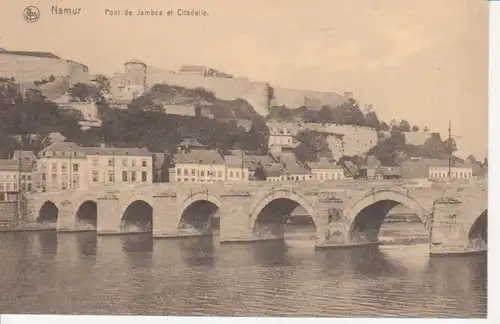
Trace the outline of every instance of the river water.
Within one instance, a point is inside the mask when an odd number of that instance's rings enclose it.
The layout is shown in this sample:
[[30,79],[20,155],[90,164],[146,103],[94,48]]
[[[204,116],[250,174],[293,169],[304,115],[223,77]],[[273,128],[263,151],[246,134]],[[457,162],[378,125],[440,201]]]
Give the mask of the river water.
[[219,244],[216,237],[163,240],[154,240],[147,234],[99,237],[95,233],[59,234],[47,232],[0,233],[0,313],[150,315],[284,316],[387,317],[486,317],[487,301],[486,256],[429,258],[426,244],[384,246],[351,250],[315,251],[311,233],[306,231],[287,238],[286,242],[274,242],[243,244]]

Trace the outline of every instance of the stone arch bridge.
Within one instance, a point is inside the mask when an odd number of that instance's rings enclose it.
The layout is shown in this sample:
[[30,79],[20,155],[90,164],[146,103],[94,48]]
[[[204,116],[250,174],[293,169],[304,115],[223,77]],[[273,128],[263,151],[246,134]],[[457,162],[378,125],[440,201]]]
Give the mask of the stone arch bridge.
[[316,247],[343,247],[377,243],[379,230],[388,211],[400,203],[411,209],[428,229],[431,240],[431,250],[456,251],[463,249],[484,249],[487,241],[487,182],[435,182],[387,181],[360,181],[356,180],[319,183],[284,183],[276,184],[264,182],[201,184],[181,184],[165,183],[130,186],[121,188],[99,187],[56,193],[43,193],[30,196],[28,204],[28,214],[31,222],[50,221],[55,223],[58,231],[96,230],[98,234],[117,234],[138,231],[152,231],[154,238],[206,235],[212,232],[211,220],[216,216],[220,219],[220,243],[279,239],[283,239],[283,219],[299,205],[309,213],[316,227]]

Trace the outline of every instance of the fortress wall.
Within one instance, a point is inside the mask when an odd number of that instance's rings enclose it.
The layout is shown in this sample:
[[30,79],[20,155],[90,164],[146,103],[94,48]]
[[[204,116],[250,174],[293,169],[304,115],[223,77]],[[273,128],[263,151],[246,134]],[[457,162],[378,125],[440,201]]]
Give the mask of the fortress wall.
[[247,100],[260,115],[267,115],[269,112],[268,95],[269,91],[269,84],[262,82],[252,82],[246,79],[240,78],[228,79],[230,78],[202,77],[194,75],[182,75],[174,74],[169,71],[162,72],[155,68],[151,76],[148,69],[147,83],[149,88],[158,83],[163,83],[180,86],[187,88],[195,88],[200,87],[212,91],[219,98],[225,100],[234,100],[239,98]]
[[278,122],[268,122],[267,125],[270,129],[279,128],[283,129],[284,126],[291,131],[294,136],[301,131],[308,130],[333,134],[343,134],[344,150],[344,154],[349,156],[356,155],[363,155],[373,147],[377,145],[377,133],[375,129],[367,127],[350,125],[328,124],[290,122],[286,123]]
[[44,78],[49,78],[51,74],[57,77],[70,77],[70,81],[77,82],[84,82],[90,78],[87,66],[75,62],[52,58],[30,56],[16,55],[0,52],[0,77],[11,78],[9,77],[14,77],[16,81],[25,82],[31,82],[38,81]]
[[332,107],[335,107],[343,103],[348,100],[344,96],[333,92],[323,92],[306,90],[302,90],[282,88],[274,88],[274,98],[271,103],[272,106],[285,106],[292,109],[300,107],[305,105],[305,99],[306,97],[310,99],[320,101],[324,105],[328,105]]

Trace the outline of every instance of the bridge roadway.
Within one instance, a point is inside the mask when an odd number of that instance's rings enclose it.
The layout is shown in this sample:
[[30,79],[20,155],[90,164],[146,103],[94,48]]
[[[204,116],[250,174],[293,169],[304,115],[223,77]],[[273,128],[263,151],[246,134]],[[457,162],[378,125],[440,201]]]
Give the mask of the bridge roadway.
[[98,235],[127,233],[138,231],[152,231],[154,238],[169,238],[186,236],[211,235],[211,218],[220,216],[220,243],[254,241],[284,238],[283,217],[289,214],[300,204],[312,218],[316,227],[316,248],[335,247],[346,247],[369,244],[377,244],[379,229],[388,211],[398,204],[402,204],[414,211],[430,233],[430,253],[485,250],[487,239],[487,181],[458,181],[444,182],[389,180],[368,181],[358,180],[346,180],[331,182],[314,182],[278,183],[261,182],[204,184],[162,183],[121,187],[94,187],[82,190],[35,194],[28,198],[27,213],[30,222],[54,221],[58,231],[97,230]]

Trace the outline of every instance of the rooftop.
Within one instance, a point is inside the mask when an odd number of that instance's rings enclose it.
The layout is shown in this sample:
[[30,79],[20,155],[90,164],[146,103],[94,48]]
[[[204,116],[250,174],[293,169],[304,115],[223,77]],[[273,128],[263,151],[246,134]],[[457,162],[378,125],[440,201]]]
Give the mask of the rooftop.
[[318,169],[327,170],[329,169],[334,170],[338,169],[342,170],[343,168],[332,161],[328,161],[328,159],[321,158],[318,162],[308,162],[308,165],[310,169]]
[[188,147],[201,148],[205,148],[206,146],[202,144],[197,140],[193,138],[189,138],[185,139],[177,145],[179,146],[177,147]]
[[243,166],[244,166],[243,160],[241,156],[237,156],[229,155],[230,156],[225,156],[224,158],[227,166],[230,167],[240,168]]
[[22,161],[20,166],[19,161],[15,160],[7,159],[0,159],[0,171],[10,171],[19,172],[19,168],[21,167],[21,172],[31,172],[32,170],[32,164],[26,160]]
[[88,155],[101,155],[124,156],[152,156],[152,153],[145,148],[126,148],[104,147],[82,147],[83,151]]
[[222,157],[216,150],[211,150],[193,149],[184,153],[179,153],[175,154],[173,159],[175,163],[188,164],[192,164],[215,165],[224,165],[224,161]]

